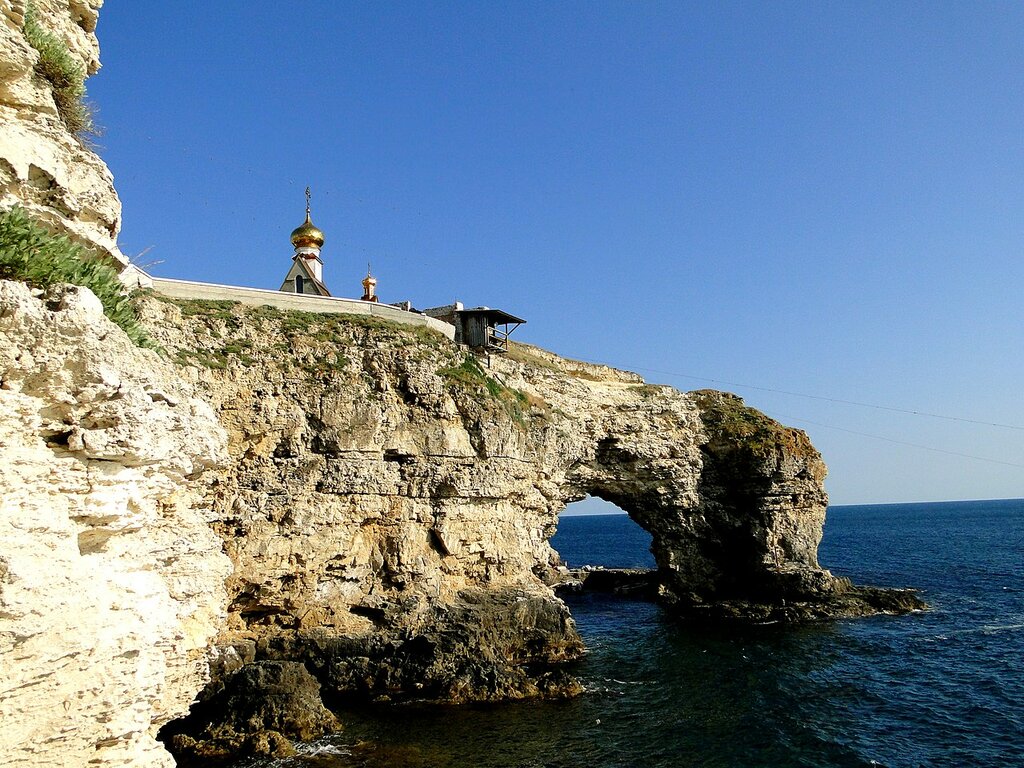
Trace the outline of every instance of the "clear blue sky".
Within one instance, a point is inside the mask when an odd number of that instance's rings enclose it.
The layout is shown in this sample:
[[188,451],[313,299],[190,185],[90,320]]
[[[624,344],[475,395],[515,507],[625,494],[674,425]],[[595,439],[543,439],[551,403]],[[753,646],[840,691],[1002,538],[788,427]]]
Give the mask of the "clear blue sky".
[[[1017,3],[323,2],[106,3],[98,26],[104,69],[87,84],[107,133],[98,141],[125,204],[121,247],[163,276],[277,288],[290,263],[289,232],[303,219],[303,187],[313,187],[314,221],[326,232],[325,279],[336,295],[357,296],[369,260],[384,299],[430,306],[457,300],[502,308],[529,319],[517,337],[569,356],[637,369],[652,382],[731,389],[776,418],[807,430],[830,466],[829,488],[834,504],[1024,496],[1024,324],[1024,5]],[[927,418],[752,389],[738,383],[1011,425],[1012,429]],[[982,461],[875,439],[854,432],[1005,462]]]

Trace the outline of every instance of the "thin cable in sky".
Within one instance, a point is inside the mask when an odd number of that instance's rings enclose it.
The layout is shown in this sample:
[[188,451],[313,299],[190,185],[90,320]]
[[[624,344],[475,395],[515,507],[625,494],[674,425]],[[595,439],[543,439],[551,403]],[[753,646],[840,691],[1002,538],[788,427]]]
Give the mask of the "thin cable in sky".
[[596,361],[584,361],[623,369],[641,371],[734,387],[774,393],[815,400],[912,415],[1020,431],[1024,431],[1024,426],[992,422],[895,407],[799,392],[696,376],[675,372]]
[[777,414],[773,418],[807,424],[883,441],[899,445],[921,449],[942,454],[1024,469],[1024,464],[1021,464],[947,450],[872,434],[857,431],[800,418]]

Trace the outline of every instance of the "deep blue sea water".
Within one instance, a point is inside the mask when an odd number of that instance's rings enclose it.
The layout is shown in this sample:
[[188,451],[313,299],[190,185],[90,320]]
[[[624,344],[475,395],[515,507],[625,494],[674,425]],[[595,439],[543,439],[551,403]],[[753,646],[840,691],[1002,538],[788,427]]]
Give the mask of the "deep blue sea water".
[[[569,604],[590,652],[574,669],[589,691],[577,700],[440,708],[377,708],[341,713],[346,732],[306,748],[321,766],[415,766],[445,768],[609,768],[849,766],[1024,766],[1024,500],[831,507],[819,555],[823,565],[860,583],[919,587],[932,610],[904,617],[880,617],[793,628],[775,626],[711,631],[681,627],[650,604],[606,597],[577,597]],[[571,565],[639,566],[651,564],[648,537],[624,516],[563,517],[553,544]],[[380,745],[357,758],[345,757],[360,740]]]

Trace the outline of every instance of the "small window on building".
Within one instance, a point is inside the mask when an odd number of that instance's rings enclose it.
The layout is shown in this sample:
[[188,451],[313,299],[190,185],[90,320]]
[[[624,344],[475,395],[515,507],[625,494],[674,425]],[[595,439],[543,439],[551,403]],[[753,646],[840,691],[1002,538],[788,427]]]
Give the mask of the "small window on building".
[[295,278],[295,292],[300,294],[304,293],[304,277],[298,274]]

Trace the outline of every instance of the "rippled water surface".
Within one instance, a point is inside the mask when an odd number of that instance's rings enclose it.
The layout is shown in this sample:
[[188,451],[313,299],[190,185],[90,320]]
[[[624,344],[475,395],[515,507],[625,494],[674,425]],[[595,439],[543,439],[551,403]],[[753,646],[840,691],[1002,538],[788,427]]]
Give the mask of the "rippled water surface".
[[[274,765],[582,768],[708,766],[1024,766],[1024,500],[846,507],[830,508],[820,558],[823,565],[860,583],[920,587],[932,611],[900,618],[879,617],[793,629],[770,627],[711,632],[690,630],[671,621],[653,605],[617,599],[578,597],[569,605],[591,653],[575,668],[590,692],[576,701],[445,708],[369,708],[340,714],[348,729],[341,735],[306,747],[309,756]],[[649,563],[648,538],[624,516],[565,517],[553,542],[570,565],[638,566]]]

